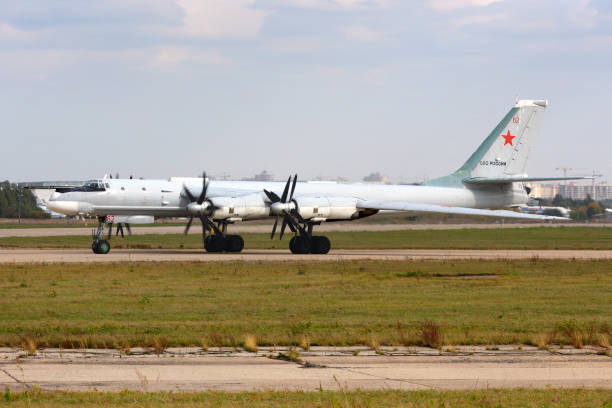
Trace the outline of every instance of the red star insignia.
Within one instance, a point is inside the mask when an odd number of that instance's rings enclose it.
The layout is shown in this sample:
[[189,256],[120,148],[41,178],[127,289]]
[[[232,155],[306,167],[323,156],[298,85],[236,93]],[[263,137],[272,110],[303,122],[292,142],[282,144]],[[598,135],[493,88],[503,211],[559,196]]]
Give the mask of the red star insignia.
[[505,134],[500,135],[504,138],[504,146],[508,144],[510,144],[512,147],[513,145],[512,141],[516,136],[511,135],[510,130],[508,130],[507,134],[503,135]]

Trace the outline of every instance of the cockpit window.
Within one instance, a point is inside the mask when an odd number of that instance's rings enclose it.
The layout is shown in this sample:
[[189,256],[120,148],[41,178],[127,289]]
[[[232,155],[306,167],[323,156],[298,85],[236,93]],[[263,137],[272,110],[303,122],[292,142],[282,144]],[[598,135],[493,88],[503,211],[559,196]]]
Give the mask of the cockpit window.
[[82,186],[71,190],[69,191],[91,192],[95,192],[106,191],[104,184],[101,180],[89,180]]

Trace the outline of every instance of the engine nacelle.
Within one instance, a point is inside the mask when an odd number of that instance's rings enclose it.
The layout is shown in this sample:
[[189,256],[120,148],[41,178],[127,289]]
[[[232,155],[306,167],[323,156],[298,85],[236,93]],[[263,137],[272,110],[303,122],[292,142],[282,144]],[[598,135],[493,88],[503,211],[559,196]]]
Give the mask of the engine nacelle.
[[297,207],[298,212],[304,219],[321,221],[330,220],[345,220],[358,218],[359,214],[354,201],[345,198],[323,197],[299,197],[293,200]]
[[154,216],[132,215],[106,215],[106,223],[116,223],[139,224],[154,224]]
[[209,199],[213,205],[217,207],[210,216],[213,219],[249,219],[264,218],[269,215],[269,208],[264,201],[262,195],[258,193],[236,197],[213,197]]

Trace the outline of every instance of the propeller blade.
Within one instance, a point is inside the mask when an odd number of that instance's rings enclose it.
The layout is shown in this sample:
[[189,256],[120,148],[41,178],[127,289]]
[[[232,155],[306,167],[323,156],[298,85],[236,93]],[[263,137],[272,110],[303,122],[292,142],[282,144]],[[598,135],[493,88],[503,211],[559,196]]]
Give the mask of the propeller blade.
[[198,204],[202,204],[206,198],[206,194],[208,186],[208,184],[206,180],[206,174],[204,171],[202,176],[203,178],[203,185],[201,193],[197,201]]
[[291,179],[290,175],[289,177],[286,184],[282,194],[281,201],[282,203],[286,203],[287,196],[290,184]]
[[270,238],[273,239],[273,237],[274,237],[278,222],[279,217],[277,216],[274,223]]
[[191,202],[195,201],[195,198],[188,188],[183,184],[183,190]]
[[283,220],[281,228],[279,240],[282,240],[283,235],[287,225],[287,217],[283,217]]
[[293,182],[290,195],[289,197],[289,201],[291,201],[292,198],[295,190],[297,179],[297,173],[294,175]]
[[279,196],[275,193],[264,189],[264,192],[268,198],[272,203],[278,202],[281,200]]
[[289,226],[290,230],[295,233],[297,230],[297,225],[295,221],[290,215],[287,211],[283,211],[285,217]]
[[188,222],[185,228],[184,232],[185,236],[188,232],[192,223],[193,219],[193,217],[190,217]]

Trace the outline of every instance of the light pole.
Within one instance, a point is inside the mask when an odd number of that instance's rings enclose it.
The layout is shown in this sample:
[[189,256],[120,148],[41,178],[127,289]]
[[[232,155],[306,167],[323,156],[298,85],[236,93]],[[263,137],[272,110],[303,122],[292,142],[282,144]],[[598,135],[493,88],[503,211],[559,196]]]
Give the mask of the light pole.
[[21,207],[23,196],[23,192],[20,190],[19,189],[17,194],[18,204],[18,219],[19,219],[18,223],[21,224]]

